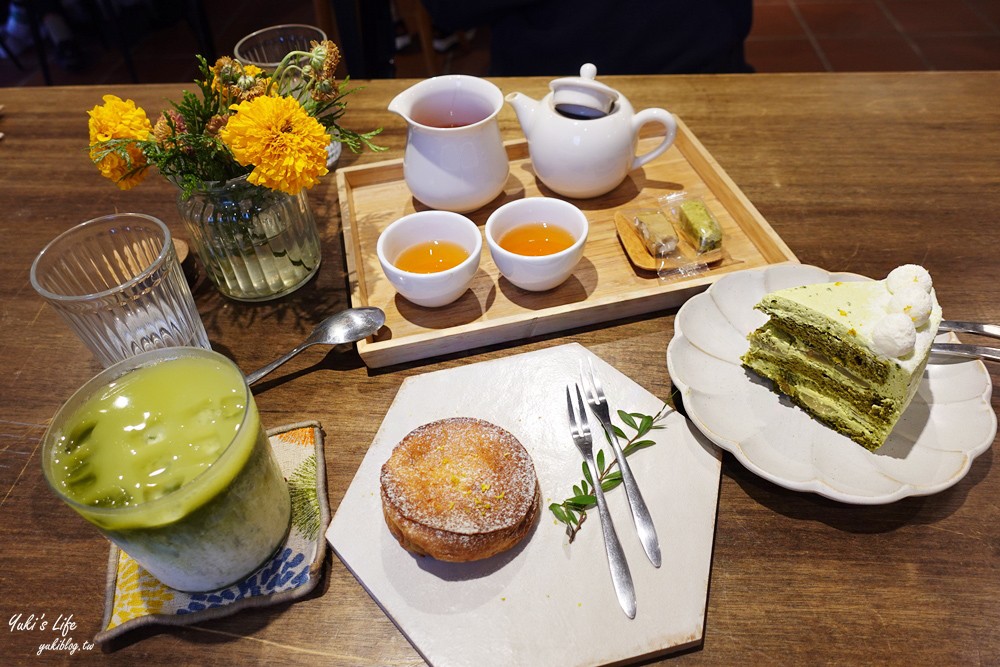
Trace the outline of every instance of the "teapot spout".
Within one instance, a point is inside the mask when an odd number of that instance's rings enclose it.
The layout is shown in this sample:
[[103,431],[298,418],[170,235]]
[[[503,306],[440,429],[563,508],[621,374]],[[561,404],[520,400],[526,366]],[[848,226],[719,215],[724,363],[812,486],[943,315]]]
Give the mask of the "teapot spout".
[[512,92],[505,96],[505,100],[514,110],[525,137],[530,140],[534,125],[536,121],[536,112],[540,104],[539,101],[518,92]]

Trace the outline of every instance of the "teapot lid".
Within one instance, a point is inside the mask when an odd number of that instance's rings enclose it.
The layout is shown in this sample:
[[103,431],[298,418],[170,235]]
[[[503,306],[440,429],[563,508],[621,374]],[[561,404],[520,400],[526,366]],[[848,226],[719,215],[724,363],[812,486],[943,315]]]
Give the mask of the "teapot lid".
[[595,65],[588,63],[581,67],[579,77],[568,77],[556,79],[550,82],[553,102],[556,110],[571,117],[591,119],[608,115],[619,96],[618,92],[606,85],[595,80],[597,71]]

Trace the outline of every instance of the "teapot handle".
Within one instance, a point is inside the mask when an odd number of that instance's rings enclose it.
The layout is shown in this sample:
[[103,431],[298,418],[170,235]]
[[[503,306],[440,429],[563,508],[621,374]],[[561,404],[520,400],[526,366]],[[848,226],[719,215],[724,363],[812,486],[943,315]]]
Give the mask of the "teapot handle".
[[630,169],[635,169],[656,158],[668,149],[674,142],[677,131],[677,124],[675,118],[669,111],[659,108],[649,108],[634,114],[631,121],[633,136],[637,138],[641,127],[647,123],[654,122],[663,125],[667,132],[661,143],[649,152],[634,157]]

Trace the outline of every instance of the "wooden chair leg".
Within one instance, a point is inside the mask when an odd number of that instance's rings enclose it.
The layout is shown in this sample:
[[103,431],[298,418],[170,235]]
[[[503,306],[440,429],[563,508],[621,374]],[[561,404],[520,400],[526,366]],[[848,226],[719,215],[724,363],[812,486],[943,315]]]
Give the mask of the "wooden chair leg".
[[420,40],[423,60],[428,76],[434,76],[438,73],[437,58],[433,46],[433,27],[430,16],[424,7],[420,0],[395,0],[398,9],[408,30],[417,32]]
[[26,5],[29,28],[32,36],[33,45],[35,49],[45,84],[51,86],[53,83],[46,50],[40,27],[42,17],[39,15],[37,3],[29,1]]

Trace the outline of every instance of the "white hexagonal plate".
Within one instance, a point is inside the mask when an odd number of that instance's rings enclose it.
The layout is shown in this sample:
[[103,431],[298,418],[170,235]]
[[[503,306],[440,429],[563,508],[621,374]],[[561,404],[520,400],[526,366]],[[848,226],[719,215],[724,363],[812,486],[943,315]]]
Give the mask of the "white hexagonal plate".
[[[564,386],[578,379],[581,362],[591,359],[604,384],[612,408],[655,415],[663,402],[578,344],[571,344],[409,378],[403,383],[326,534],[336,553],[425,659],[433,665],[597,665],[652,656],[699,643],[703,633],[721,466],[720,452],[678,413],[669,414],[651,434],[657,445],[636,452],[629,459],[656,526],[663,554],[663,566],[655,569],[646,558],[636,534],[622,487],[607,493],[610,510],[630,566],[637,593],[637,616],[630,621],[619,607],[613,590],[596,510],[589,513],[587,522],[572,545],[546,506],[570,496],[581,475],[581,456],[569,438]],[[379,494],[379,471],[397,442],[418,425],[452,416],[472,416],[490,421],[512,432],[532,455],[541,488],[544,508],[536,528],[513,550],[483,561],[454,565],[412,555],[401,548],[385,527]]]

